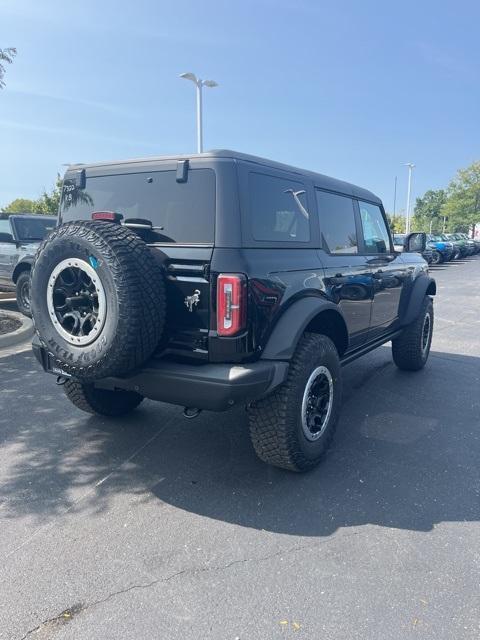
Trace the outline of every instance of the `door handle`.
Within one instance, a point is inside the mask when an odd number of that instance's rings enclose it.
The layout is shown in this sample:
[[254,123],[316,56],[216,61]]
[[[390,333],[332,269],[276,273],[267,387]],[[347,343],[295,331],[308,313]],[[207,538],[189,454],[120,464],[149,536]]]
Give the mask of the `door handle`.
[[388,255],[384,256],[379,256],[372,258],[369,260],[367,260],[367,264],[376,266],[375,265],[379,264],[379,265],[383,264],[388,263],[394,260],[396,256]]

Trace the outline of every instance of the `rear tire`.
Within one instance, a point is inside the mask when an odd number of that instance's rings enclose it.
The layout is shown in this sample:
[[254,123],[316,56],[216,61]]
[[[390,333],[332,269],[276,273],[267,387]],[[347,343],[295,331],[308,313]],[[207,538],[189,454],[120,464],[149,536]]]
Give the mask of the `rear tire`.
[[433,332],[434,320],[433,304],[430,297],[426,296],[424,300],[419,314],[416,320],[404,329],[401,335],[392,341],[392,354],[394,362],[399,369],[409,371],[417,371],[423,368],[427,362],[430,350]]
[[249,408],[249,419],[251,440],[258,457],[266,463],[282,468],[298,472],[306,471],[316,466],[332,442],[341,407],[342,381],[338,353],[332,341],[324,335],[306,333],[301,340],[290,364],[287,380],[271,394],[265,398],[253,403]]
[[126,414],[132,411],[142,402],[143,398],[140,394],[130,391],[118,390],[113,391],[95,388],[92,384],[85,384],[75,380],[67,380],[64,385],[64,389],[67,397],[77,408],[91,414],[97,414],[110,417],[118,417]]
[[16,294],[17,306],[20,312],[27,317],[31,317],[31,306],[30,302],[31,286],[31,273],[29,269],[20,273],[16,283]]

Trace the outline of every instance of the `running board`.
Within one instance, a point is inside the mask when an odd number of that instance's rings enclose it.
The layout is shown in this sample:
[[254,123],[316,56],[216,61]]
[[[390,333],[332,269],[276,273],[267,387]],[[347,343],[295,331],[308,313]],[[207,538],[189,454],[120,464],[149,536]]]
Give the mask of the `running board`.
[[359,348],[351,352],[347,352],[340,360],[341,365],[344,366],[352,362],[358,358],[364,355],[395,338],[399,336],[402,332],[402,330],[397,330],[389,334],[384,335],[376,340],[365,345],[363,345]]

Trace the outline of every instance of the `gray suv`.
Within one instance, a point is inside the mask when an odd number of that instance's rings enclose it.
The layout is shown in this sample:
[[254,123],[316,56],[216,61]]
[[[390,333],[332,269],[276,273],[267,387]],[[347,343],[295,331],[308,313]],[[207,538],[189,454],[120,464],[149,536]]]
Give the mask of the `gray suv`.
[[25,315],[30,316],[30,281],[31,269],[35,254],[40,243],[56,225],[57,217],[34,214],[24,214],[12,215],[0,214],[0,287],[9,290],[16,290],[18,308]]

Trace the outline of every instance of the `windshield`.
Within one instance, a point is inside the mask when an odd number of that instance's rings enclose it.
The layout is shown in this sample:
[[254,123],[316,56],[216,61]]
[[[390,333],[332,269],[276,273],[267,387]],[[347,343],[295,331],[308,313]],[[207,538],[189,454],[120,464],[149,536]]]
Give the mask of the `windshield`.
[[123,215],[123,220],[141,219],[150,221],[154,227],[152,241],[162,243],[213,244],[214,238],[215,208],[215,172],[211,169],[189,169],[186,182],[177,181],[176,171],[169,170],[94,177],[87,178],[85,189],[80,189],[65,179],[61,208],[63,222],[73,220],[90,219],[94,211],[112,211]]
[[48,217],[43,217],[39,215],[38,217],[26,217],[24,218],[16,217],[13,221],[18,240],[25,242],[34,242],[43,240],[56,226],[56,218]]

